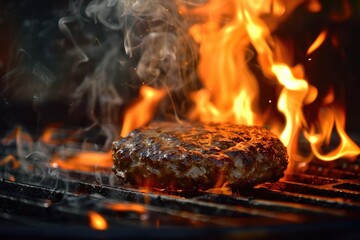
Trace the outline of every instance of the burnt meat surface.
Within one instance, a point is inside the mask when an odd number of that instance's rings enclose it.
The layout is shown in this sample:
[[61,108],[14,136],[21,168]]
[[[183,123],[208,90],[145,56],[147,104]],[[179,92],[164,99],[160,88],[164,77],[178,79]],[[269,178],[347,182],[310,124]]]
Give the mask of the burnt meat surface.
[[113,143],[113,170],[117,176],[135,186],[142,186],[173,190],[202,190],[227,185],[233,190],[251,187],[264,182],[274,182],[281,178],[288,163],[288,155],[285,147],[275,135],[265,128],[243,126],[227,123],[189,123],[157,122],[133,131],[127,136]]

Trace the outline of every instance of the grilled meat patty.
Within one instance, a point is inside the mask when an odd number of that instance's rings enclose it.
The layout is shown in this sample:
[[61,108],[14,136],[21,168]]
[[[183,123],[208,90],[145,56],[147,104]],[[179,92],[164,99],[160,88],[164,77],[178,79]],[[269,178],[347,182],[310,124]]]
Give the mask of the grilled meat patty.
[[133,131],[127,136],[113,143],[113,170],[117,176],[135,186],[143,186],[171,190],[204,190],[225,185],[229,186],[233,190],[251,187],[264,182],[274,182],[280,179],[288,163],[288,155],[285,147],[277,137],[265,128],[252,126],[243,126],[227,123],[191,123],[157,122]]

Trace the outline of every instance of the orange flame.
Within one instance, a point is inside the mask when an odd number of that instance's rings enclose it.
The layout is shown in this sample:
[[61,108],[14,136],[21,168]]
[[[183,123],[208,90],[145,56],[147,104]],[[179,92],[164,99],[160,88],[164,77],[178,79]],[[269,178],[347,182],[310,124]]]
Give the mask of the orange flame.
[[149,122],[152,118],[155,112],[156,107],[164,96],[166,92],[163,89],[159,90],[145,85],[140,88],[140,92],[139,97],[136,101],[125,110],[125,115],[121,133],[120,135],[124,137],[130,133],[130,131],[134,129],[144,125]]
[[131,212],[135,212],[139,214],[145,214],[147,211],[145,207],[139,204],[131,203],[115,203],[113,204],[109,204],[108,207],[109,209],[120,212],[127,212],[125,211]]
[[20,157],[24,157],[26,153],[23,151],[26,149],[31,152],[33,149],[33,140],[30,134],[27,133],[22,130],[21,127],[16,127],[13,131],[2,139],[2,144],[6,146],[7,145],[9,145],[15,142],[17,147],[17,155]]
[[[331,104],[331,102],[321,109],[321,114],[319,114],[319,122],[318,120],[319,131],[320,132],[316,133],[316,128],[313,123],[309,132],[305,132],[305,137],[309,140],[312,151],[317,158],[326,161],[332,161],[344,157],[351,158],[355,158],[359,155],[360,151],[359,146],[352,141],[345,131],[345,113],[342,109]],[[334,124],[340,139],[340,143],[337,148],[327,153],[321,153],[321,146],[325,144],[329,144],[334,126]],[[330,92],[325,100],[333,101],[333,92]]]
[[[262,70],[266,75],[273,76],[277,79],[277,83],[282,89],[278,97],[277,105],[279,112],[283,113],[285,120],[282,131],[278,131],[279,127],[271,121],[271,128],[288,148],[289,156],[293,160],[298,157],[297,150],[298,139],[301,132],[305,134],[316,157],[325,160],[331,160],[343,157],[353,157],[360,154],[359,147],[345,134],[345,120],[343,112],[331,108],[326,111],[319,112],[319,124],[327,128],[316,134],[312,123],[308,123],[303,113],[303,107],[314,102],[318,96],[317,88],[307,83],[302,66],[291,67],[287,65],[281,43],[272,36],[269,23],[264,22],[261,14],[272,14],[274,20],[278,16],[282,16],[295,8],[295,3],[287,9],[286,1],[272,1],[260,0],[254,1],[236,0],[210,0],[205,4],[191,11],[195,14],[200,14],[206,19],[205,23],[196,24],[190,29],[190,33],[196,42],[200,43],[200,53],[199,72],[204,88],[192,94],[192,98],[195,103],[195,107],[189,115],[190,119],[205,121],[230,122],[248,125],[268,125],[266,115],[259,111],[258,102],[259,95],[258,88],[258,83],[247,65],[250,44],[254,47],[258,55],[259,62]],[[321,154],[319,148],[330,134],[334,122],[342,143],[333,151],[326,154]],[[328,35],[328,31],[324,29],[306,51],[308,55],[317,50],[324,42]],[[312,0],[307,7],[314,12],[321,11],[322,6],[318,1]],[[325,124],[324,119],[331,119]],[[306,131],[310,126],[311,132]],[[322,117],[321,114],[327,115]]]
[[89,210],[88,215],[90,222],[90,227],[96,230],[106,230],[108,228],[108,224],[106,220],[103,216],[98,213],[94,211],[90,211]]
[[[274,64],[271,69],[277,78],[280,84],[284,86],[280,94],[277,105],[279,110],[283,113],[286,119],[286,123],[285,127],[280,136],[280,138],[284,144],[291,148],[290,144],[295,142],[303,120],[302,111],[302,106],[305,99],[308,93],[309,86],[307,82],[303,79],[298,79],[294,77],[289,67],[285,65],[281,64]],[[291,152],[291,149],[288,150]]]
[[[165,90],[159,90],[146,86],[142,86],[140,90],[140,96],[126,111],[123,128],[122,129],[121,136],[125,136],[133,129],[141,126],[150,121],[154,114],[155,109],[160,101],[165,95]],[[69,153],[63,154],[55,154],[51,160],[51,166],[55,168],[60,168],[68,170],[93,171],[97,168],[109,169],[112,165],[112,158],[111,151],[107,152],[81,151],[69,157]],[[22,131],[18,126],[14,131],[4,138],[2,140],[2,144],[7,145],[16,142],[18,154],[17,155],[21,157],[25,157],[24,146],[28,148],[29,152],[33,152],[33,140],[30,135]],[[53,136],[57,129],[52,127],[47,128],[39,139],[40,142],[47,144],[55,144],[59,142],[53,138]],[[16,162],[14,157],[9,156],[2,160],[1,165],[13,161],[14,167],[18,167],[19,162]],[[65,142],[69,142],[71,139],[61,139]]]
[[[60,144],[64,142],[70,142],[70,139],[66,139],[60,138],[62,139],[57,139],[54,137],[59,130],[61,126],[60,124],[51,124],[51,126],[49,126],[45,129],[40,138],[40,142],[51,145],[55,145]],[[73,134],[69,134],[70,135],[66,137],[68,138]]]
[[105,168],[109,169],[112,165],[112,155],[111,151],[107,152],[90,152],[85,151],[78,153],[72,157],[62,158],[55,155],[51,161],[51,166],[55,167],[59,167],[63,169],[70,170],[93,171],[97,168]]
[[11,155],[8,155],[4,158],[1,160],[0,161],[0,167],[8,164],[12,163],[13,170],[14,169],[15,169],[19,168],[20,164],[20,163],[14,156],[10,154]]
[[316,39],[308,49],[306,54],[308,55],[312,53],[322,45],[322,44],[325,40],[327,36],[327,30],[323,30],[318,36]]
[[318,1],[320,0],[310,0],[308,6],[308,10],[311,12],[320,12],[322,10],[322,6],[320,2]]
[[[248,51],[246,47],[249,43],[249,39],[246,33],[246,25],[242,24],[244,17],[243,12],[238,14],[231,12],[231,7],[241,8],[240,1],[233,2],[228,0],[226,5],[221,3],[221,1],[210,1],[208,7],[200,10],[207,14],[209,20],[204,24],[196,24],[190,29],[190,33],[200,45],[200,52],[201,58],[199,64],[199,74],[205,87],[192,95],[192,97],[196,105],[193,111],[189,114],[189,118],[202,121],[223,122],[230,121],[250,125],[258,124],[258,119],[256,119],[257,106],[255,103],[258,96],[258,86],[256,80],[249,70],[246,63],[248,61],[247,56]],[[234,15],[231,21],[225,26],[221,26],[222,14],[228,14],[227,10]],[[251,28],[254,37],[260,37],[263,31],[259,28]],[[213,9],[222,6],[227,9]],[[214,12],[218,10],[220,10],[218,14]]]

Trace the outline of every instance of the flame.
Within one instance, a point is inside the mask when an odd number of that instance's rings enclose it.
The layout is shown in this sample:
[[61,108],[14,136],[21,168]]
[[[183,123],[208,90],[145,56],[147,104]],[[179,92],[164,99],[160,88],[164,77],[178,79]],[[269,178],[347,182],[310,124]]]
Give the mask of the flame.
[[25,132],[20,128],[22,127],[16,127],[13,131],[2,139],[2,144],[6,146],[15,143],[17,147],[17,154],[20,158],[25,156],[25,152],[23,152],[27,149],[30,151],[34,150],[33,149],[33,140],[30,134]]
[[90,211],[89,210],[88,215],[90,222],[90,227],[96,230],[104,230],[108,229],[108,224],[106,220],[103,216],[98,213],[94,211]]
[[316,39],[308,49],[306,54],[309,55],[314,52],[314,51],[320,47],[325,40],[327,36],[328,35],[327,30],[323,30],[318,36]]
[[[152,119],[157,105],[165,95],[165,90],[158,90],[145,85],[140,88],[140,97],[131,105],[126,110],[121,136],[125,136],[133,129],[143,125]],[[90,171],[91,172],[97,168],[110,169],[112,165],[112,155],[111,151],[106,152],[84,151],[77,152],[69,157],[70,150],[64,149],[65,153],[61,154],[62,152],[54,154],[52,157],[50,165],[54,168],[60,168],[68,170]],[[26,154],[23,149],[28,149],[28,152],[32,152],[34,143],[31,135],[21,130],[21,128],[17,126],[9,135],[2,139],[2,144],[9,145],[15,142],[17,149],[17,155],[24,159]],[[48,145],[52,145],[62,143],[67,143],[71,141],[71,137],[69,135],[67,139],[56,140],[53,137],[57,130],[58,130],[55,125],[47,128],[39,139],[39,142]],[[15,169],[21,164],[11,155],[9,155],[1,161],[0,166],[12,162]]]
[[144,125],[150,121],[154,115],[157,106],[166,93],[163,89],[160,90],[144,85],[140,89],[139,98],[125,110],[125,115],[121,133],[120,135],[124,137],[130,133],[130,131],[134,129]]
[[[321,110],[321,114],[319,114],[318,126],[319,130],[317,133],[315,124],[312,125],[309,132],[305,132],[305,137],[309,140],[312,151],[317,158],[326,161],[332,161],[344,157],[350,158],[355,158],[359,155],[360,151],[359,146],[352,141],[345,131],[345,113],[343,109],[332,104],[333,99],[334,101],[333,91],[332,90],[324,100],[325,106]],[[321,147],[325,144],[329,145],[334,127],[334,124],[340,139],[340,143],[338,147],[327,153],[321,153]]]
[[12,168],[15,169],[19,168],[20,164],[20,163],[14,156],[10,154],[11,155],[8,155],[4,158],[0,160],[0,167],[8,164],[12,163]]
[[43,134],[42,135],[40,139],[42,142],[47,143],[52,143],[52,138],[54,133],[54,129],[50,128],[47,128]]
[[[280,84],[284,87],[281,92],[279,97],[277,106],[279,110],[283,113],[286,119],[286,124],[280,136],[280,140],[286,145],[291,148],[290,143],[296,142],[296,137],[298,136],[298,132],[302,122],[303,118],[301,109],[305,98],[307,95],[309,87],[308,83],[303,79],[298,79],[294,77],[289,67],[285,65],[281,64],[274,64],[271,69],[277,78]],[[292,152],[290,148],[288,152]]]
[[[288,148],[288,152],[292,161],[305,161],[308,157],[299,157],[297,151],[300,133],[306,136],[316,157],[326,161],[343,157],[352,158],[360,154],[359,148],[349,137],[345,131],[345,120],[344,113],[333,107],[318,112],[319,123],[309,123],[303,113],[304,106],[311,104],[318,98],[318,89],[307,82],[302,65],[288,66],[289,57],[284,54],[284,46],[271,33],[270,26],[274,27],[274,23],[264,22],[263,14],[273,15],[273,20],[290,14],[301,1],[294,1],[291,5],[284,1],[272,1],[260,0],[254,1],[236,0],[210,0],[205,4],[191,10],[193,14],[202,16],[205,21],[192,26],[189,31],[193,38],[200,46],[200,59],[198,71],[204,87],[190,96],[196,105],[188,117],[193,120],[223,122],[232,122],[248,125],[261,125],[269,127],[281,140]],[[282,90],[278,96],[277,108],[285,117],[285,123],[275,122],[267,117],[267,112],[259,109],[259,88],[257,80],[248,68],[249,45],[254,47],[263,73],[271,78],[276,78],[275,84]],[[334,150],[325,154],[321,153],[320,148],[331,134],[334,123],[341,140],[340,145]],[[325,41],[329,33],[325,28],[307,50],[307,55],[311,54],[319,48]],[[312,0],[308,4],[308,9],[313,12],[321,11],[322,7],[320,1]],[[314,125],[324,126],[316,133]]]
[[84,151],[79,153],[78,153],[72,157],[62,158],[59,156],[54,156],[51,161],[51,165],[54,167],[59,167],[63,169],[70,170],[90,171],[90,172],[95,170],[95,168],[105,168],[109,169],[112,165],[112,155],[111,151],[105,152],[96,152]]
[[110,204],[109,203],[108,208],[114,211],[123,212],[127,211],[130,212],[134,212],[139,214],[143,214],[147,213],[147,211],[145,207],[139,204],[131,203],[113,203],[115,204]]
[[[354,158],[360,154],[359,146],[345,133],[345,110],[335,105],[335,95],[331,92],[323,99],[321,108],[317,113],[317,122],[309,122],[303,112],[304,106],[314,103],[318,96],[318,89],[306,80],[305,72],[302,65],[291,66],[289,62],[290,56],[286,56],[286,44],[277,39],[272,33],[278,24],[286,19],[297,6],[306,0],[287,1],[283,0],[209,0],[202,4],[196,4],[188,8],[183,5],[179,6],[178,12],[183,16],[198,16],[200,22],[192,25],[189,29],[189,33],[199,46],[200,60],[198,66],[198,74],[203,87],[197,91],[191,92],[190,97],[194,104],[194,108],[188,114],[188,119],[206,122],[230,122],[246,125],[259,125],[268,127],[275,133],[288,148],[291,161],[304,161],[310,157],[300,158],[297,153],[299,137],[302,133],[311,146],[312,152],[318,159],[329,161],[341,158]],[[157,107],[166,94],[166,89],[157,89],[143,84],[139,91],[139,97],[125,109],[120,136],[125,137],[132,130],[148,123],[154,117]],[[71,170],[93,171],[95,167],[108,168],[112,166],[111,152],[81,152],[69,158],[58,154],[51,159],[51,166]],[[258,59],[260,70],[278,90],[277,97],[277,111],[283,115],[284,119],[273,118],[272,109],[261,109],[259,100],[261,99],[259,81],[249,68],[249,60],[255,55]],[[27,152],[33,151],[34,145],[31,136],[18,128],[1,140],[3,145],[9,145],[14,143],[18,146],[17,155],[21,159],[25,157]],[[325,40],[330,38],[331,31],[324,28],[306,51],[306,55],[312,54],[324,44]],[[54,135],[57,130],[53,127],[47,129],[39,139],[42,144],[59,144]],[[341,21],[351,16],[352,11],[348,1],[342,1],[344,12],[340,15],[329,16],[337,21]],[[328,144],[334,132],[340,137],[340,143],[336,148],[330,151],[323,151],[324,146]],[[308,10],[312,12],[318,12],[322,10],[321,2],[317,0],[306,1]],[[14,157],[9,155],[0,162],[0,166],[11,163],[17,168],[19,164]],[[226,185],[219,176],[217,188],[223,189]]]
[[225,27],[221,26],[222,14],[228,14],[220,9],[219,14],[211,13],[220,6],[227,8],[223,10],[231,11],[231,7],[241,8],[240,0],[236,2],[228,1],[224,4],[219,1],[210,1],[208,7],[200,10],[208,14],[208,21],[204,24],[196,24],[190,29],[190,33],[200,45],[200,53],[201,57],[198,69],[204,88],[192,95],[192,98],[195,103],[195,108],[189,115],[190,119],[203,121],[222,122],[230,121],[250,125],[258,124],[256,117],[257,108],[255,102],[258,95],[258,86],[256,80],[249,70],[246,63],[248,60],[246,56],[248,51],[246,48],[249,42],[248,34],[246,36],[246,28],[254,34],[252,36],[256,38],[262,35],[262,29],[252,26],[247,26],[242,23],[247,15],[231,13],[235,16]]
[[322,10],[322,6],[320,2],[318,1],[320,0],[310,0],[308,6],[308,10],[311,12],[320,12]]
[[58,145],[63,143],[67,143],[71,141],[71,136],[72,138],[73,133],[69,131],[65,134],[61,134],[64,135],[64,136],[56,138],[56,136],[59,132],[59,129],[61,129],[61,124],[52,124],[48,126],[47,126],[39,139],[40,142],[50,145]]

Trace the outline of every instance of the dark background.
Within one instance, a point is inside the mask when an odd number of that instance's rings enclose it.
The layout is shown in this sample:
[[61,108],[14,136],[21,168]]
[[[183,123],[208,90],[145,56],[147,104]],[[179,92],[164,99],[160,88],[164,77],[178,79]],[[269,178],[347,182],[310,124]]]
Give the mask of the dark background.
[[[110,31],[99,24],[95,24],[86,17],[84,12],[85,6],[91,1],[65,1],[61,0],[43,1],[32,1],[28,0],[18,1],[5,0],[0,2],[0,125],[1,135],[8,133],[15,126],[19,125],[35,137],[39,136],[45,127],[51,124],[61,123],[62,127],[79,128],[86,128],[94,122],[86,111],[89,106],[85,99],[91,94],[91,87],[84,95],[84,101],[74,100],[73,96],[76,90],[87,76],[93,74],[96,68],[101,62],[108,51],[114,51],[127,62],[127,69],[120,69],[118,64],[115,60],[106,66],[105,78],[118,79],[125,79],[132,87],[123,88],[122,84],[127,84],[127,82],[116,83],[117,92],[129,102],[136,96],[140,85],[139,80],[134,71],[137,59],[130,59],[126,56],[123,44],[123,34],[118,31]],[[72,18],[66,25],[72,36],[81,49],[90,59],[85,62],[81,62],[81,54],[64,30],[59,29],[59,21],[64,17]],[[118,125],[123,105],[113,110],[111,117],[114,124]],[[95,117],[102,113],[98,102],[95,102]]]

